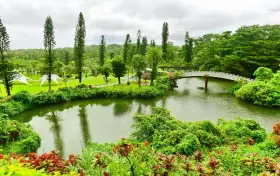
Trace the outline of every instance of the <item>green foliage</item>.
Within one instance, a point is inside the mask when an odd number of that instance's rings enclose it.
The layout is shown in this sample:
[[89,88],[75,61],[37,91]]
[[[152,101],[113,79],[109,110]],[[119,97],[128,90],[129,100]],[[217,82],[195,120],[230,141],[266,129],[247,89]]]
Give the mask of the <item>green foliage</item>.
[[131,39],[129,34],[127,34],[126,37],[124,44],[123,51],[123,61],[126,65],[128,57],[129,53],[129,49],[131,45]]
[[55,172],[52,174],[47,173],[42,169],[30,168],[26,166],[23,164],[21,164],[19,160],[14,160],[10,161],[2,159],[0,159],[0,175],[3,176],[49,176],[53,175],[58,176],[78,176],[78,174],[76,172],[72,172],[68,174],[60,174],[59,172]]
[[10,90],[12,86],[12,81],[15,75],[15,73],[13,70],[13,65],[8,61],[8,57],[7,53],[9,50],[10,45],[9,36],[5,27],[3,24],[1,18],[0,21],[0,79],[4,80],[3,81],[3,83],[6,89],[7,95],[9,96],[11,95]]
[[271,70],[266,68],[260,68],[254,73],[257,77],[256,81],[244,85],[239,89],[235,92],[235,96],[240,99],[249,101],[254,103],[255,104],[263,106],[276,107],[280,107],[280,88],[278,80],[279,78],[279,71],[275,74],[271,73]]
[[31,98],[32,95],[28,92],[26,91],[22,91],[20,92],[15,94],[12,98],[14,101],[20,102],[24,104],[30,104]]
[[159,77],[156,79],[155,86],[160,89],[163,90],[167,91],[171,89],[171,81],[169,77],[167,76],[162,76],[160,77]]
[[105,52],[106,44],[105,39],[103,34],[101,37],[101,40],[99,46],[99,63],[102,67],[104,65],[105,61]]
[[134,85],[128,86],[124,85],[103,87],[101,88],[93,88],[89,86],[82,84],[74,88],[68,87],[62,88],[54,92],[42,92],[32,95],[26,92],[27,91],[17,93],[5,102],[0,104],[0,117],[3,118],[11,117],[31,108],[39,107],[45,105],[53,104],[75,100],[83,99],[102,98],[138,98],[149,99],[161,96],[163,96],[170,87],[170,83],[168,78],[163,78],[159,77],[155,87],[151,86],[146,86],[138,87]]
[[86,32],[85,21],[85,20],[83,16],[82,12],[80,12],[76,28],[75,38],[74,45],[74,52],[75,64],[79,79],[80,84],[82,81],[82,72],[84,64],[85,43]]
[[11,100],[12,101],[5,102],[0,104],[0,111],[2,115],[0,117],[2,116],[3,117],[9,117],[19,114],[21,112],[25,111],[25,105],[21,102],[19,102]]
[[182,47],[184,47],[185,59],[185,60],[187,63],[191,63],[192,59],[193,42],[193,40],[191,37],[190,39],[189,32],[186,32],[185,37],[185,45]]
[[140,54],[144,56],[146,55],[148,43],[146,36],[145,35],[142,39],[142,42],[140,48]]
[[4,153],[8,153],[13,152],[20,154],[26,154],[30,152],[36,151],[40,146],[40,138],[38,134],[34,132],[30,126],[26,124],[21,123],[17,121],[8,120],[1,118],[0,119],[0,126],[1,130],[0,135],[0,148],[2,148],[4,152]]
[[112,64],[112,70],[114,74],[114,76],[118,78],[119,84],[121,84],[120,79],[120,77],[124,76],[125,72],[126,72],[125,63],[123,62],[119,59],[114,59],[116,60],[113,60],[111,64]]
[[108,61],[104,63],[103,64],[103,65],[99,67],[99,71],[105,76],[105,80],[107,84],[108,80],[109,79],[107,79],[112,71],[112,66],[111,65]]
[[221,71],[240,75],[248,77],[252,77],[255,70],[260,67],[266,67],[271,69],[275,72],[279,67],[280,60],[279,59],[279,50],[277,49],[279,45],[279,34],[280,25],[266,25],[262,26],[256,25],[251,26],[243,26],[241,27],[233,33],[230,31],[226,31],[221,34],[207,34],[194,40],[194,46],[193,51],[194,57],[193,62],[194,66],[198,66],[202,70]]
[[150,115],[138,115],[134,118],[136,122],[134,125],[135,131],[133,132],[132,137],[139,141],[149,141],[153,147],[157,150],[167,154],[174,154],[178,152],[182,152],[182,154],[189,155],[195,151],[201,149],[212,149],[218,146],[234,144],[246,144],[249,140],[255,143],[263,142],[266,138],[266,132],[259,124],[252,120],[248,120],[236,119],[231,121],[219,120],[217,126],[209,121],[195,122],[181,122],[172,117],[168,111],[162,108],[156,108],[154,113]]
[[259,67],[254,73],[254,77],[255,76],[257,81],[267,81],[271,80],[274,76],[274,74],[272,70],[268,68],[263,67]]
[[54,54],[54,48],[56,44],[55,39],[55,35],[53,22],[50,16],[49,15],[46,19],[44,26],[44,38],[45,56],[45,60],[44,58],[45,63],[43,68],[44,74],[45,72],[48,76],[49,91],[51,91],[51,75],[53,72],[55,59]]
[[164,61],[167,61],[167,56],[168,42],[169,32],[168,23],[166,22],[163,23],[162,32],[162,52],[163,56],[162,57]]
[[132,65],[135,70],[137,75],[139,87],[141,84],[141,80],[142,72],[146,67],[145,57],[141,55],[137,54],[133,56],[132,61]]
[[159,63],[163,63],[164,62],[162,58],[162,50],[161,52],[160,48],[152,47],[148,50],[147,56],[149,63],[152,68],[151,79],[151,85],[153,85],[153,81],[156,79],[157,75],[157,67]]

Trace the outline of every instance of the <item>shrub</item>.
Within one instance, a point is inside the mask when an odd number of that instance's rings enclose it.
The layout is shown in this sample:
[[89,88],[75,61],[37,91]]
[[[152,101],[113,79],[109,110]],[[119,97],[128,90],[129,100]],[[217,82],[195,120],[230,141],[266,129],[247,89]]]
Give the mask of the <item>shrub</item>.
[[12,96],[12,98],[14,101],[21,102],[24,104],[30,104],[31,100],[31,96],[32,96],[29,92],[25,91],[20,91],[22,92],[19,92]]
[[[69,172],[64,174],[58,171],[55,171],[51,173],[47,173],[46,171],[48,167],[51,163],[49,163],[47,158],[46,157],[44,161],[45,170],[44,169],[40,169],[40,167],[35,167],[33,168],[29,166],[31,165],[32,166],[37,163],[42,161],[34,161],[34,156],[30,161],[26,162],[22,156],[15,155],[15,154],[8,155],[10,156],[0,158],[0,175],[3,176],[49,176],[53,175],[70,176],[77,176],[79,175],[75,172]],[[56,164],[61,164],[59,160]],[[50,169],[56,165],[49,167]],[[26,163],[31,163],[28,165]]]
[[277,135],[280,135],[280,122],[276,123],[273,127],[273,133]]
[[272,71],[269,69],[264,68],[260,68],[254,73],[257,77],[256,81],[244,85],[239,89],[235,92],[235,96],[240,99],[252,102],[255,104],[263,106],[274,107],[280,107],[280,91],[278,83],[277,85],[279,74],[280,73],[277,73],[273,75]]
[[193,134],[189,134],[187,135],[186,135],[180,143],[176,145],[176,147],[177,151],[181,153],[186,155],[190,155],[194,153],[196,151],[200,149],[200,143],[197,136]]
[[14,101],[15,100],[11,100],[11,101],[3,103],[0,104],[0,113],[2,113],[1,117],[2,116],[3,117],[7,116],[10,117],[22,112],[26,109],[23,103]]
[[30,152],[35,151],[40,147],[40,138],[38,134],[33,131],[29,125],[24,124],[17,121],[2,119],[0,117],[0,130],[1,128],[0,135],[0,148],[3,148],[5,153],[14,152],[22,154],[25,154]]

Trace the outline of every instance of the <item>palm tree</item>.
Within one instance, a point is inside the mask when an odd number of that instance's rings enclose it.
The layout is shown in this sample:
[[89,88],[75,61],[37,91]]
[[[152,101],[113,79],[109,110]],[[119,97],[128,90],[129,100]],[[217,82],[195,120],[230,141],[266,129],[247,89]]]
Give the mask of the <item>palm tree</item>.
[[157,74],[157,65],[162,62],[164,62],[164,60],[162,58],[162,50],[159,48],[155,47],[151,47],[148,52],[147,55],[148,60],[150,65],[151,65],[152,69],[151,77],[151,81],[150,85],[151,85],[155,84],[153,83],[156,78]]
[[133,56],[132,61],[132,65],[133,67],[136,71],[138,79],[138,83],[140,87],[141,85],[141,80],[142,72],[145,68],[146,66],[145,57],[141,55],[137,54]]

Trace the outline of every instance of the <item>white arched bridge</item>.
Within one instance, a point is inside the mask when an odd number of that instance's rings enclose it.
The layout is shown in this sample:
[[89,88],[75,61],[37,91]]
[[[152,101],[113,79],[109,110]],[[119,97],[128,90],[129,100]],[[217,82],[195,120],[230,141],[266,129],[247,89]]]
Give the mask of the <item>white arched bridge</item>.
[[248,81],[248,82],[252,82],[255,80],[253,79],[252,79],[237,75],[228,73],[221,72],[207,71],[186,71],[182,77],[180,78],[184,78],[199,77],[205,77],[203,76],[208,75],[209,78],[214,77],[212,78],[217,78],[230,80],[235,81],[242,79]]

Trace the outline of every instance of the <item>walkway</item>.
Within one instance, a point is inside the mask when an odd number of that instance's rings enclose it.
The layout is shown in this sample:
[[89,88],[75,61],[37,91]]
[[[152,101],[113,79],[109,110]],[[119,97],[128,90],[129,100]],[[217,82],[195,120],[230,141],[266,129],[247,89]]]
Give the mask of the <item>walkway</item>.
[[253,79],[252,79],[241,76],[228,73],[221,72],[207,71],[192,71],[188,72],[185,72],[183,77],[182,78],[199,77],[204,77],[204,75],[208,75],[209,77],[225,79],[229,80],[236,81],[240,79],[241,79],[245,80],[249,82],[253,82],[255,80]]

